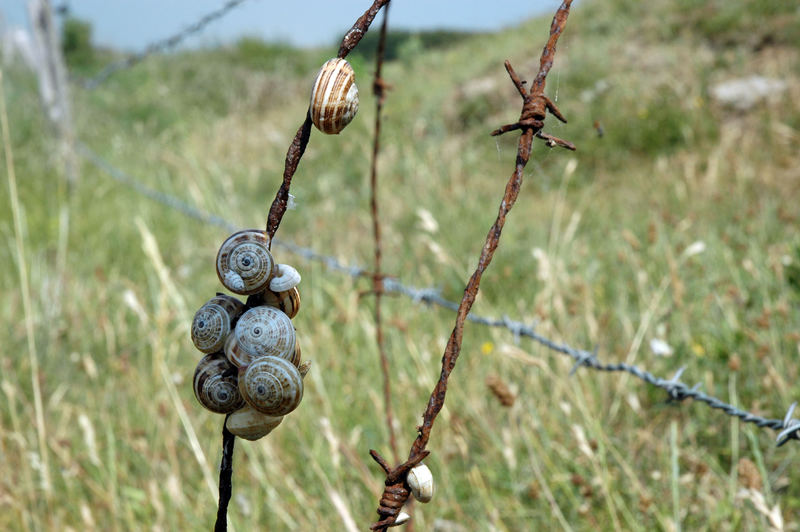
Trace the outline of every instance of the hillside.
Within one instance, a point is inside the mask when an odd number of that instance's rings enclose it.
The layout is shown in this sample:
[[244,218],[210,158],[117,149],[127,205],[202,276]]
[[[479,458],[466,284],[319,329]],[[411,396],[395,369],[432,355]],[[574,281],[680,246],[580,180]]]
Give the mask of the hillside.
[[[686,365],[683,380],[718,398],[769,418],[781,418],[800,394],[800,93],[800,11],[789,2],[747,0],[742,2],[587,0],[573,6],[546,89],[570,122],[548,119],[544,130],[577,144],[576,153],[535,146],[520,196],[473,310],[480,315],[518,319],[549,338],[591,351],[605,361],[628,361],[666,379]],[[191,376],[199,357],[188,337],[194,311],[221,288],[214,269],[216,251],[229,232],[148,199],[81,158],[78,185],[67,190],[31,75],[13,67],[2,72],[24,233],[16,236],[6,170],[0,202],[2,321],[8,333],[0,380],[0,530],[135,529],[198,530],[214,521],[222,418],[203,410],[192,397]],[[800,488],[793,472],[800,455],[797,441],[776,449],[773,431],[747,425],[692,401],[666,404],[666,393],[627,375],[572,370],[573,361],[506,330],[469,324],[444,410],[429,445],[438,490],[432,503],[412,507],[418,530],[598,530],[755,530],[777,525],[758,508],[778,506],[788,531],[800,509]],[[411,286],[440,288],[445,298],[459,300],[514,165],[517,136],[489,137],[489,132],[519,116],[519,98],[502,65],[506,58],[526,80],[533,77],[550,24],[550,15],[495,34],[453,37],[452,42],[404,37],[383,75],[392,88],[387,97],[379,169],[385,270]],[[244,227],[262,227],[281,178],[286,150],[307,109],[309,87],[318,68],[337,49],[303,51],[247,39],[230,48],[155,55],[89,91],[72,86],[77,139],[140,183]],[[314,360],[301,407],[263,441],[237,443],[231,521],[237,529],[344,530],[350,516],[361,530],[374,519],[382,478],[367,450],[388,451],[371,297],[359,297],[372,285],[280,249],[276,258],[301,270],[302,309],[295,321],[305,358]],[[365,54],[352,57],[362,100],[358,117],[339,137],[314,132],[291,189],[297,205],[286,214],[277,237],[353,265],[372,267],[369,173],[375,102],[370,90],[374,66]],[[386,297],[383,304],[400,448],[408,449],[433,384],[454,314],[401,297]],[[721,83],[755,76],[781,81],[782,89],[742,110],[714,97]],[[517,398],[512,408],[502,407],[484,382],[491,373],[508,385]],[[30,348],[37,352],[45,431],[37,429]],[[113,53],[71,64],[77,78],[97,71]],[[670,346],[670,356],[654,355],[653,340]],[[21,283],[17,263],[21,243],[27,279]],[[49,495],[40,482],[46,469],[51,483]]]

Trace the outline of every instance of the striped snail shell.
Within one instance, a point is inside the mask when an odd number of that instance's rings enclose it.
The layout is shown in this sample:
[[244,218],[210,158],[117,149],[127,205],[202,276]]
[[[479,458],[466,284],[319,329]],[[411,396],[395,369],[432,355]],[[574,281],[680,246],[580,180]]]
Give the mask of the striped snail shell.
[[288,414],[298,406],[303,397],[303,379],[297,367],[286,359],[270,356],[254,359],[246,368],[239,368],[239,389],[242,396],[247,403],[257,411],[272,416],[279,416]]
[[272,431],[282,422],[284,416],[270,416],[253,409],[250,405],[246,405],[229,416],[225,423],[228,430],[233,434],[242,438],[252,441],[258,440]]
[[198,310],[194,316],[191,329],[191,337],[194,344],[202,353],[213,353],[223,349],[225,341],[232,329],[231,322],[243,313],[244,304],[235,298],[227,295],[219,294],[208,301]]
[[326,62],[321,68],[313,85],[310,102],[310,112],[313,123],[322,132],[328,134],[338,134],[354,117],[357,111],[359,102],[353,67],[345,60],[340,58],[334,58]]
[[271,279],[277,271],[276,264],[269,250],[270,242],[264,231],[252,229],[240,231],[228,237],[219,250],[216,261],[218,277],[224,286],[236,294],[249,295],[266,290]]
[[298,288],[294,287],[285,291],[279,292],[274,292],[270,290],[263,293],[263,304],[277,308],[285,313],[290,319],[296,316],[300,307],[300,297]]
[[230,413],[244,406],[244,401],[238,389],[236,369],[219,353],[207,355],[201,359],[196,368],[193,380],[193,387],[196,398],[207,409],[217,413]]
[[290,318],[284,313],[276,308],[265,306],[259,306],[249,310],[240,317],[236,325],[234,334],[236,345],[230,347],[243,353],[238,359],[240,367],[249,364],[249,360],[245,361],[247,356],[250,360],[265,356],[275,356],[289,360],[293,358],[296,345],[296,334]]
[[420,464],[410,470],[407,476],[407,482],[412,493],[417,500],[422,503],[426,503],[430,501],[434,493],[433,475],[429,468],[424,464]]
[[292,266],[285,264],[278,264],[277,269],[277,273],[270,281],[269,286],[269,290],[275,292],[283,292],[295,287],[300,283],[301,277],[298,271]]

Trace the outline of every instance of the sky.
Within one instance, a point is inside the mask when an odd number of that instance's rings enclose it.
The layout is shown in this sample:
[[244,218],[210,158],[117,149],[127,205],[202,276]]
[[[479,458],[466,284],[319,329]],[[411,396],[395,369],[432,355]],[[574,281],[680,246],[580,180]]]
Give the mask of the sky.
[[[209,46],[233,41],[242,36],[257,36],[269,41],[281,41],[304,47],[333,45],[372,2],[365,0],[247,0],[222,18],[211,23],[199,35],[186,40],[186,46]],[[225,0],[51,0],[54,6],[67,4],[73,16],[92,22],[94,44],[136,52],[150,42],[169,36],[223,5]],[[391,4],[390,27],[408,29],[434,29],[442,28],[481,31],[491,31],[514,25],[527,18],[547,12],[553,12],[560,1],[556,0],[396,0]],[[0,0],[0,10],[6,26],[27,26],[26,0]]]

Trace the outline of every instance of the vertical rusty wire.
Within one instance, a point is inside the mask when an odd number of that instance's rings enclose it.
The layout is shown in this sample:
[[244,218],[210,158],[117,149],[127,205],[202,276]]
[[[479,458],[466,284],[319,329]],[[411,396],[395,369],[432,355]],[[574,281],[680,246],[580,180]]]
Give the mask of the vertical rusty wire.
[[378,199],[378,161],[380,149],[380,138],[383,108],[387,86],[382,77],[382,68],[384,59],[389,7],[388,2],[384,10],[376,56],[376,67],[373,84],[373,92],[376,98],[376,110],[370,178],[370,200],[374,247],[374,259],[373,290],[375,298],[375,306],[374,315],[376,330],[376,340],[383,379],[383,385],[385,417],[393,459],[398,462],[399,457],[396,437],[393,420],[390,367],[385,345],[382,323],[382,298],[384,291],[383,287],[381,226]]
[[[270,244],[279,226],[287,208],[291,181],[308,144],[310,136],[312,122],[309,110],[303,123],[299,128],[287,152],[282,182],[270,207],[267,219],[266,230]],[[338,58],[345,58],[365,35],[379,10],[387,4],[390,0],[375,0],[371,5],[344,36],[338,52]]]
[[232,493],[233,454],[235,442],[235,435],[228,431],[226,423],[229,416],[226,416],[223,426],[223,454],[220,467],[219,484],[219,498],[217,516],[214,528],[214,532],[227,532],[227,509]]
[[547,111],[565,121],[555,104],[544,95],[546,77],[552,65],[557,42],[566,22],[572,0],[565,0],[558,9],[551,24],[550,37],[542,52],[539,70],[529,92],[509,63],[505,62],[506,69],[523,99],[523,105],[519,120],[492,133],[494,135],[518,129],[522,131],[519,141],[514,170],[506,185],[496,219],[488,233],[480,255],[477,267],[468,282],[458,308],[456,321],[443,355],[440,377],[431,394],[423,416],[423,422],[417,429],[418,435],[411,448],[407,462],[392,468],[375,450],[369,453],[386,473],[385,488],[377,510],[380,520],[371,526],[371,530],[384,530],[393,525],[402,506],[409,497],[406,476],[409,470],[424,459],[430,453],[426,448],[435,420],[444,405],[450,375],[454,368],[461,349],[464,325],[478,292],[482,275],[488,267],[499,244],[499,240],[508,214],[516,201],[521,187],[524,169],[529,159],[534,136],[545,139],[550,146],[558,145],[574,149],[569,142],[541,133]]

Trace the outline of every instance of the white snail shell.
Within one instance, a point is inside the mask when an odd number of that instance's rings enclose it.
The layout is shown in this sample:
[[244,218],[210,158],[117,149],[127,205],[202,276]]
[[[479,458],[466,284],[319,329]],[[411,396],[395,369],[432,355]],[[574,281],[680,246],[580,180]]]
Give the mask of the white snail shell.
[[217,353],[207,355],[201,359],[196,368],[193,380],[193,387],[196,398],[205,408],[217,413],[227,413],[232,412],[244,406],[244,401],[238,389],[236,368],[231,365],[223,355]]
[[264,304],[269,306],[278,308],[286,314],[290,319],[296,316],[300,307],[300,297],[298,288],[294,287],[285,291],[279,292],[274,292],[270,290],[264,292],[263,297]]
[[218,277],[224,286],[237,294],[248,295],[266,290],[271,279],[277,271],[276,264],[269,250],[269,240],[264,231],[252,229],[237,232],[230,236],[222,245],[219,250],[216,261]]
[[226,339],[231,331],[231,322],[241,314],[245,305],[234,297],[220,294],[207,301],[196,313],[193,319],[191,330],[191,337],[194,344],[199,350],[205,353],[211,353],[219,351],[223,348]]
[[[253,359],[264,356],[275,356],[287,359],[293,359],[297,341],[295,330],[289,317],[284,313],[276,308],[265,306],[259,306],[249,310],[240,317],[235,328],[235,333],[236,348]],[[240,366],[247,364],[242,355]]]
[[284,416],[270,416],[257,411],[249,405],[244,406],[227,417],[226,425],[227,429],[233,434],[242,438],[252,441],[258,440],[272,431],[282,422]]
[[280,416],[288,414],[298,406],[303,397],[303,379],[297,367],[286,359],[270,356],[254,359],[246,368],[239,368],[239,390],[245,401],[257,411],[272,416]]
[[410,470],[407,476],[407,482],[412,493],[417,500],[422,503],[426,503],[430,501],[434,493],[433,475],[429,468],[424,464],[420,464]]
[[392,526],[398,526],[404,524],[409,521],[411,517],[408,513],[404,511],[400,511],[395,520]]
[[321,68],[313,85],[310,102],[310,112],[313,123],[321,132],[329,134],[338,134],[354,117],[357,111],[359,101],[353,68],[345,59],[335,58],[326,62]]
[[301,277],[298,271],[292,266],[285,264],[278,264],[277,269],[277,274],[270,280],[269,289],[274,292],[283,292],[295,287],[300,283]]

